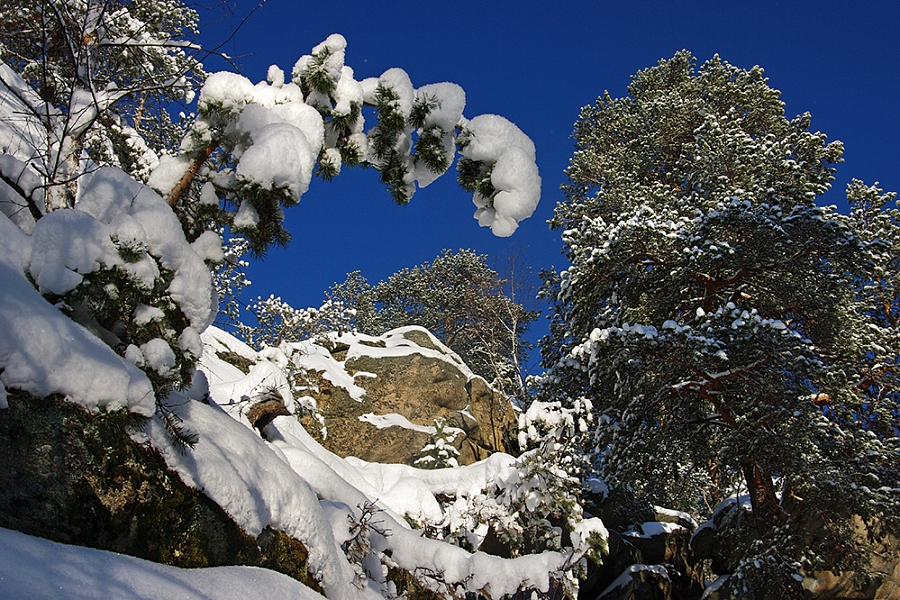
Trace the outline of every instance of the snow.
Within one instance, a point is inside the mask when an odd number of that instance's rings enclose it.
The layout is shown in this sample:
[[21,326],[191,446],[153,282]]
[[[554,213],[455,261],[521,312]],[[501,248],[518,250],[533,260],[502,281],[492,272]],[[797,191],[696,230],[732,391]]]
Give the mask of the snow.
[[[284,369],[287,360],[283,352],[276,348],[268,349],[268,359],[264,358],[262,353],[257,353],[241,341],[224,331],[215,327],[210,327],[200,335],[203,351],[199,361],[199,368],[206,378],[210,396],[218,405],[223,407],[231,416],[249,425],[243,415],[254,397],[274,391],[283,398],[286,408],[290,411],[294,411],[295,403]],[[247,374],[217,356],[218,352],[233,353],[252,362]]]
[[140,346],[143,357],[144,364],[155,371],[161,374],[166,374],[176,366],[176,358],[173,350],[165,340],[160,338],[155,338]]
[[258,213],[249,200],[242,201],[231,225],[237,230],[256,227],[259,222],[259,215]]
[[649,538],[661,535],[670,534],[677,531],[686,529],[681,525],[676,523],[664,522],[657,522],[644,522],[638,528],[626,530],[622,535],[637,538]]
[[399,464],[368,463],[357,458],[349,457],[343,460],[356,468],[357,475],[366,482],[364,487],[368,487],[378,497],[394,487],[398,481],[410,477],[415,477],[422,481],[433,495],[456,496],[470,496],[479,494],[493,481],[507,480],[516,473],[516,458],[503,453],[496,453],[483,460],[473,464],[452,469],[444,469],[426,470]]
[[162,195],[166,195],[176,186],[190,167],[190,160],[185,156],[162,155],[159,159],[148,180],[148,186],[155,190]]
[[497,115],[488,114],[478,116],[466,122],[466,128],[474,134],[464,153],[466,157],[473,160],[494,162],[508,150],[512,148],[517,148],[524,152],[528,158],[534,160],[536,153],[534,143],[518,127],[504,117]]
[[359,82],[354,79],[354,73],[352,67],[344,66],[341,71],[340,78],[337,83],[336,89],[334,94],[336,103],[333,109],[334,114],[339,115],[348,115],[351,111],[351,104],[355,103],[362,107],[363,101],[363,89]]
[[[23,162],[11,155],[0,155],[0,171],[6,179],[10,180],[27,195],[34,198],[36,206],[40,209],[43,205],[43,191],[40,178]],[[18,192],[13,191],[5,181],[0,181],[0,210],[27,234],[31,235],[35,222],[33,216]]]
[[437,99],[438,105],[425,117],[424,126],[435,125],[440,127],[446,132],[451,132],[461,121],[466,101],[465,91],[459,85],[447,82],[424,85],[416,90],[415,95],[417,99]]
[[706,586],[700,600],[711,597],[722,588],[729,579],[730,575],[722,575],[710,583]]
[[[347,462],[319,448],[293,417],[278,417],[265,428],[269,443],[216,407],[187,401],[175,408],[185,427],[199,435],[199,442],[191,452],[181,453],[172,447],[162,428],[155,420],[147,435],[169,465],[185,482],[202,490],[227,511],[251,535],[257,535],[267,524],[279,529],[306,544],[310,552],[310,570],[320,578],[328,598],[381,597],[377,582],[371,581],[362,590],[353,585],[352,568],[338,545],[342,542],[330,524],[336,521],[332,513],[341,504],[358,518],[357,510],[372,500],[362,491],[349,482],[361,476],[344,476],[356,469]],[[424,538],[387,511],[378,514],[384,529],[391,533],[378,542],[390,550],[391,559],[401,567],[414,571],[420,565],[443,573],[447,581],[465,585],[468,591],[477,591],[489,585],[494,594],[512,594],[526,581],[545,592],[549,585],[549,577],[566,563],[567,553],[547,552],[507,560],[479,552],[473,554],[444,542]],[[506,460],[501,456],[459,474],[457,469],[446,469],[453,474],[438,474],[429,482],[424,477],[396,477],[385,496],[401,506],[402,512],[420,517],[437,516],[428,492],[435,487],[445,489],[472,486],[472,480],[483,482],[489,472]],[[408,473],[419,475],[425,473],[410,467]],[[481,469],[484,478],[470,477]]]
[[317,54],[327,49],[329,56],[325,64],[329,74],[334,80],[338,77],[344,62],[344,53],[347,46],[346,39],[341,35],[336,33],[330,35],[325,41],[313,47],[312,54]]
[[[109,234],[133,247],[146,246],[148,253],[159,260],[160,266],[175,272],[167,290],[187,317],[192,327],[199,331],[205,329],[214,319],[217,308],[217,300],[211,284],[211,275],[203,259],[185,239],[178,218],[162,198],[148,187],[138,183],[117,168],[105,168],[83,176],[80,181],[80,192],[74,210],[89,214],[99,222],[109,226]],[[135,279],[147,286],[153,282],[146,279],[156,270],[143,260],[132,274]],[[101,229],[90,231],[100,236]],[[49,216],[69,211],[56,211]]]
[[654,509],[657,519],[661,521],[665,520],[689,526],[694,529],[699,526],[694,518],[689,514],[685,512],[654,505]]
[[304,132],[295,126],[288,123],[271,123],[253,131],[251,135],[253,143],[242,155],[237,166],[236,173],[239,179],[267,190],[274,189],[287,189],[296,202],[307,191],[312,177],[313,169],[319,150],[312,146]]
[[255,88],[249,79],[237,74],[223,71],[210,74],[205,81],[200,93],[198,104],[198,109],[202,112],[220,108],[233,112],[239,112],[255,97]]
[[211,598],[218,600],[322,600],[322,596],[294,579],[276,572],[254,567],[234,566],[192,569],[181,569],[115,553],[57,543],[6,529],[0,529],[0,595],[4,598],[27,598],[31,600],[131,600],[138,598],[145,600],[201,600]]
[[42,125],[41,118],[56,115],[56,111],[41,99],[17,74],[4,63],[0,62],[0,98],[0,113],[3,117],[0,121],[0,145],[3,149],[3,153],[12,156],[33,168],[37,172],[43,172],[41,157],[47,142],[47,132]]
[[305,480],[299,475],[253,431],[218,408],[185,399],[175,410],[187,429],[199,435],[199,441],[191,451],[183,453],[174,448],[160,423],[154,419],[147,431],[148,438],[164,457],[168,465],[189,485],[203,491],[226,511],[249,535],[258,536],[268,524],[304,543],[308,547],[311,572],[320,578],[327,596],[333,600],[358,597],[350,583],[354,579],[350,567],[335,540],[315,494]]
[[668,573],[664,567],[657,565],[634,564],[630,566],[603,591],[596,597],[601,598],[620,588],[622,588],[629,584],[633,579],[635,574],[641,572],[646,572],[653,573],[658,576],[667,580],[669,579]]
[[345,361],[336,361],[327,350],[318,345],[308,342],[288,345],[295,350],[294,358],[296,365],[305,367],[308,371],[320,373],[322,377],[336,387],[343,388],[351,398],[360,402],[365,394],[365,389],[356,384],[354,376],[347,373],[343,366]]
[[195,241],[191,243],[191,247],[204,262],[219,263],[224,260],[224,254],[221,237],[215,231],[206,231],[199,236]]
[[144,305],[140,305],[135,309],[133,323],[138,326],[143,326],[153,321],[159,321],[165,319],[165,314],[160,308]]
[[[396,357],[407,356],[414,353],[444,361],[459,369],[470,379],[475,376],[458,355],[426,329],[420,326],[413,325],[394,329],[379,337],[369,336],[358,334],[345,334],[339,337],[338,341],[349,344],[346,360],[362,356],[383,357]],[[411,332],[427,336],[429,343],[437,349],[421,346],[406,336]],[[377,347],[383,343],[384,347]]]
[[[466,98],[464,90],[456,84],[447,82],[424,85],[415,91],[416,100],[423,101],[436,101],[437,104],[424,119],[424,128],[436,126],[441,128],[443,132],[442,141],[446,156],[450,157],[454,156],[456,139],[455,130],[456,126],[463,120],[463,111],[465,107]],[[424,188],[445,173],[447,169],[439,172],[432,171],[422,162],[416,162],[414,172],[416,181],[419,187]],[[419,129],[417,133],[421,134],[423,130]],[[452,162],[448,161],[448,169]]]
[[59,210],[46,215],[37,222],[31,237],[32,249],[30,273],[40,292],[61,295],[71,291],[82,282],[82,275],[104,268],[110,268],[122,262],[118,255],[106,227],[90,215],[79,210]]
[[[360,421],[369,423],[379,429],[394,427],[398,427],[432,435],[436,434],[436,428],[433,426],[427,426],[417,425],[411,422],[404,416],[394,413],[379,415],[372,413],[368,413],[357,417]],[[464,433],[462,429],[451,427],[445,427],[443,430],[449,434],[456,433]]]
[[500,237],[508,237],[517,229],[518,223],[532,215],[539,201],[541,181],[535,161],[535,148],[533,142],[515,125],[500,115],[482,115],[469,120],[465,126],[469,142],[460,152],[467,158],[493,165],[490,182],[498,192],[493,200],[483,197],[476,192],[473,200],[478,209],[474,215],[482,227],[491,227],[493,233]]
[[[409,115],[412,108],[415,97],[413,86],[408,74],[402,69],[398,68],[391,68],[384,72],[378,79],[378,83],[383,87],[391,89],[398,95],[397,104],[399,108],[399,112],[405,117]],[[372,99],[374,102],[374,94]]]
[[602,499],[609,497],[610,489],[607,483],[601,479],[596,477],[592,477],[587,480],[587,486],[591,493],[598,495]]
[[57,393],[65,395],[71,400],[93,410],[102,407],[113,410],[122,406],[140,414],[149,415],[153,413],[155,400],[149,380],[135,365],[118,356],[98,338],[63,314],[44,299],[25,277],[23,270],[31,255],[31,239],[23,233],[4,215],[0,215],[0,332],[0,379],[6,388],[22,389],[41,396]]
[[285,72],[276,65],[272,65],[268,68],[267,75],[267,81],[273,86],[279,88],[283,86],[285,82]]
[[[468,120],[463,116],[466,100],[463,88],[447,81],[415,88],[406,70],[391,67],[379,76],[356,81],[353,70],[344,64],[347,41],[336,33],[314,48],[311,55],[301,56],[292,67],[292,83],[284,83],[284,72],[274,64],[268,68],[267,80],[254,86],[247,78],[231,73],[213,73],[208,77],[200,93],[198,107],[201,117],[193,126],[194,152],[212,141],[212,122],[238,117],[227,129],[243,136],[232,152],[237,161],[237,181],[266,190],[286,189],[293,204],[307,191],[316,162],[320,158],[340,171],[340,155],[336,150],[338,133],[331,129],[327,137],[320,114],[349,115],[354,106],[375,105],[379,89],[390,89],[396,96],[391,108],[404,119],[409,119],[415,101],[433,101],[435,105],[417,131],[409,123],[392,144],[402,163],[402,182],[410,198],[417,187],[426,187],[447,171],[455,155],[457,129],[462,129],[467,141],[463,156],[486,165],[491,170],[491,183],[497,192],[487,199],[475,193],[476,218],[481,226],[490,227],[496,236],[510,237],[521,221],[532,216],[540,197],[541,185],[533,142],[515,125],[499,115],[484,115]],[[427,131],[431,135],[439,134],[448,167],[435,171],[413,156],[414,139]],[[167,193],[187,169],[183,159],[164,158],[149,182],[159,193]],[[372,153],[360,114],[341,135],[347,135],[348,145],[356,145],[367,162],[376,166],[383,160]],[[308,89],[305,98],[300,87],[313,79],[326,82],[326,89]],[[251,215],[241,214],[238,223],[247,228],[256,224]]]

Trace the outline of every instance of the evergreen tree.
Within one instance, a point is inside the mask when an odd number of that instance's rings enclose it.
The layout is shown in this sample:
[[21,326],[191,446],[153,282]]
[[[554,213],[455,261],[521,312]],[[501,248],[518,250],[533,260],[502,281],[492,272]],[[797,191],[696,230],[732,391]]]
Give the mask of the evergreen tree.
[[427,469],[440,469],[458,466],[458,460],[459,452],[453,444],[456,440],[459,430],[447,431],[445,418],[437,418],[434,422],[434,433],[430,442],[420,450],[420,456],[413,462],[417,467]]
[[[850,526],[854,514],[864,519],[874,540],[886,528],[895,531],[900,510],[898,445],[887,413],[873,401],[897,360],[897,345],[885,342],[896,313],[892,294],[889,310],[880,310],[880,294],[892,291],[892,259],[884,256],[881,232],[860,233],[861,216],[846,217],[815,202],[828,189],[843,146],[809,130],[809,113],[787,120],[778,91],[769,87],[760,67],[742,71],[715,56],[696,70],[693,55],[685,51],[633,76],[627,97],[614,99],[607,93],[582,111],[575,128],[576,150],[568,170],[567,200],[558,205],[551,226],[560,229],[571,268],[548,279],[544,292],[555,304],[550,336],[542,342],[544,397],[569,401],[589,397],[599,414],[594,435],[598,469],[610,483],[630,486],[652,501],[702,513],[739,488],[749,492],[755,538],[739,571],[746,584],[732,589],[749,596],[798,593],[797,569],[865,569],[865,540]],[[815,520],[824,524],[816,536],[802,533]],[[885,225],[879,205],[867,217]],[[881,198],[877,193],[855,190],[852,197]]]
[[[452,83],[414,88],[403,70],[393,69],[379,77],[358,82],[344,62],[345,39],[335,34],[296,62],[289,83],[280,68],[270,67],[267,81],[256,85],[238,74],[222,72],[205,77],[192,53],[197,48],[181,38],[192,33],[197,14],[176,0],[121,2],[117,0],[46,0],[35,4],[7,3],[0,11],[0,42],[4,63],[0,63],[0,139],[0,212],[40,247],[22,267],[35,287],[55,305],[148,375],[159,411],[176,439],[187,442],[165,401],[172,390],[188,386],[202,349],[199,335],[214,318],[218,291],[232,295],[247,283],[238,270],[243,249],[259,254],[291,237],[283,226],[283,208],[297,203],[316,172],[327,178],[336,175],[341,164],[364,164],[400,177],[407,192],[429,183],[450,166],[457,133],[479,134],[462,152],[491,173],[495,162],[500,173],[494,195],[503,200],[494,209],[492,197],[481,198],[482,224],[501,223],[495,232],[508,236],[538,197],[509,179],[511,164],[539,183],[531,140],[502,117],[463,118],[464,92]],[[272,329],[265,341],[278,343],[285,323],[297,321],[312,330],[324,322],[322,311],[295,311],[273,300],[265,308]],[[193,84],[203,78],[197,113],[184,135],[167,121],[167,102],[193,98]],[[397,96],[378,108],[380,121],[365,135],[360,107],[382,97]],[[227,257],[235,262],[212,281],[209,272],[226,259],[220,239],[228,231],[238,234]],[[158,127],[149,125],[150,114],[158,115]]]
[[[175,101],[191,102],[205,75],[197,57],[200,48],[187,40],[196,34],[198,14],[179,0],[90,0],[26,2],[11,0],[0,9],[0,49],[4,61],[31,85],[44,103],[44,110],[34,115],[51,137],[57,137],[65,152],[45,156],[44,174],[52,183],[67,183],[54,207],[72,205],[74,193],[70,180],[77,176],[78,153],[84,150],[99,166],[117,166],[144,182],[162,154],[176,150],[184,132],[182,124],[173,122],[166,107]],[[56,109],[63,114],[51,118]]]
[[409,325],[418,325],[428,329],[459,355],[473,371],[507,394],[525,400],[523,360],[528,347],[523,337],[530,323],[537,318],[537,312],[527,310],[503,287],[507,284],[487,263],[487,257],[466,249],[454,253],[446,249],[433,261],[399,271],[372,287],[358,272],[350,273],[344,283],[333,287],[328,296],[330,301],[339,302],[355,311],[354,324],[359,331],[377,336],[391,329]]

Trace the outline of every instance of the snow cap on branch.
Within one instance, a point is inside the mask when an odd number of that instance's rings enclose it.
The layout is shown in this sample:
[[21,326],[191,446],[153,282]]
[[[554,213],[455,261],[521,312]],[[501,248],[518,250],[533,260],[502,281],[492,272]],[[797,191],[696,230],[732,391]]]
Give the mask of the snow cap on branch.
[[490,184],[497,193],[489,198],[476,191],[473,201],[478,208],[474,216],[482,227],[491,227],[494,234],[500,237],[508,237],[517,229],[518,223],[532,215],[539,201],[541,181],[535,161],[536,154],[533,142],[515,125],[500,115],[481,115],[466,123],[464,134],[465,144],[460,148],[464,158],[492,165]]

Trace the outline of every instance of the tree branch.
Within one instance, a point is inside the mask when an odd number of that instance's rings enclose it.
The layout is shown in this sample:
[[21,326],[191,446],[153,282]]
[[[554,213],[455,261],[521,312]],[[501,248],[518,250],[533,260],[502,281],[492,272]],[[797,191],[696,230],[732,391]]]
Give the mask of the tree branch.
[[184,195],[189,188],[201,166],[206,162],[219,145],[220,140],[214,140],[209,144],[200,150],[194,158],[186,172],[182,176],[178,182],[166,196],[166,201],[170,207],[174,208]]

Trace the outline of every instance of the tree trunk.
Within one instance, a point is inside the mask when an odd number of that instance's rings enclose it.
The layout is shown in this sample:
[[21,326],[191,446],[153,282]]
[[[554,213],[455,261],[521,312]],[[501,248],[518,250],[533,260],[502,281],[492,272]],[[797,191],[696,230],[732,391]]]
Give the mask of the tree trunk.
[[757,462],[747,462],[742,465],[743,474],[747,485],[758,533],[762,534],[766,530],[782,521],[784,513],[778,501],[772,478],[765,467]]

